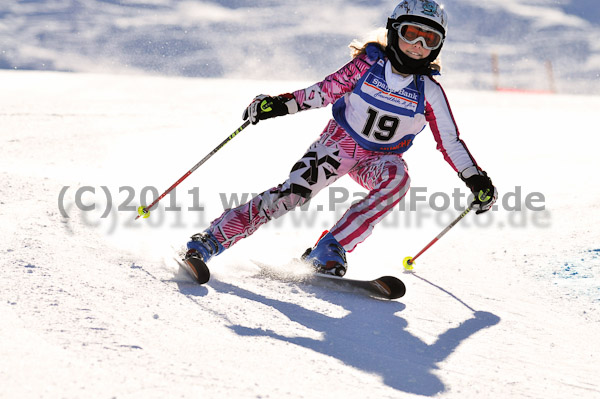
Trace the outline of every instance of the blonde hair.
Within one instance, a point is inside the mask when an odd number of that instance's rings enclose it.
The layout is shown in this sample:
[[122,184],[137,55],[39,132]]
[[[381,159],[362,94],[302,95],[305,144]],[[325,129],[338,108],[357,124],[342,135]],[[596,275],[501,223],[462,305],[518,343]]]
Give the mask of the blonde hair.
[[[387,45],[387,28],[378,28],[365,36],[362,40],[354,39],[349,45],[350,52],[352,59],[362,54],[366,54],[366,48],[369,44],[373,44],[378,46],[384,52]],[[441,56],[439,55],[430,65],[431,68],[440,72],[442,67],[441,62]]]
[[349,46],[352,59],[353,58],[365,53],[367,45],[374,44],[379,46],[383,51],[387,45],[387,29],[383,28],[379,28],[371,32],[364,37],[363,40],[354,39]]

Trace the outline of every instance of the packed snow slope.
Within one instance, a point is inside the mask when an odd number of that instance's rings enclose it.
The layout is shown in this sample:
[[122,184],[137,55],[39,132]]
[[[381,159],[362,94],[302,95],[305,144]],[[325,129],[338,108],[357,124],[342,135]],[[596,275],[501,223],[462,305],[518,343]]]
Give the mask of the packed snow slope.
[[[226,0],[28,0],[1,2],[0,7],[0,68],[89,72],[142,72],[175,76],[280,79],[319,79],[331,72],[332,65],[341,66],[348,57],[347,45],[354,39],[361,39],[376,28],[383,26],[399,0],[313,0],[293,1],[256,0],[250,1]],[[444,0],[449,17],[449,30],[442,57],[444,68],[456,75],[449,86],[461,89],[491,89],[494,85],[531,90],[549,90],[553,86],[560,93],[600,93],[600,14],[597,0]],[[498,57],[499,79],[493,78],[491,58],[494,54]],[[549,82],[545,65],[548,60],[553,64],[554,85]]]
[[426,398],[598,398],[600,394],[600,233],[600,187],[593,176],[598,169],[596,119],[600,97],[558,95],[554,96],[448,90],[448,95],[464,139],[481,166],[488,171],[500,193],[497,209],[484,215],[470,214],[420,258],[413,273],[404,273],[400,262],[424,247],[467,203],[453,192],[467,190],[442,158],[427,128],[406,155],[413,184],[404,209],[396,209],[349,258],[349,278],[371,278],[390,273],[406,281],[407,296],[395,301],[380,301],[357,294],[262,278],[252,259],[284,270],[364,191],[347,177],[315,198],[307,209],[293,212],[273,222],[212,261],[213,279],[205,286],[197,286],[171,262],[172,251],[245,194],[259,192],[280,183],[330,118],[330,108],[305,112],[248,127],[178,187],[176,197],[167,196],[149,218],[134,221],[136,207],[166,189],[241,124],[240,113],[255,94],[284,92],[311,85],[313,81],[281,82],[15,71],[2,71],[0,109],[0,397],[7,398],[164,398]]

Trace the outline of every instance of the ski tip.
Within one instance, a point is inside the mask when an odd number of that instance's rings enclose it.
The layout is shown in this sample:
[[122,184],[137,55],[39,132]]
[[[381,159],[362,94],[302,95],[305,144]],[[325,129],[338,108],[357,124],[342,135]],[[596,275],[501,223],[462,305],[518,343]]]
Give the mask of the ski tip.
[[197,258],[190,258],[182,260],[182,261],[188,271],[196,281],[200,285],[207,283],[210,279],[210,271],[205,263],[201,260]]
[[406,287],[404,283],[399,279],[395,277],[391,276],[384,276],[376,280],[381,284],[385,285],[387,293],[389,299],[396,299],[400,298],[404,296],[406,292]]

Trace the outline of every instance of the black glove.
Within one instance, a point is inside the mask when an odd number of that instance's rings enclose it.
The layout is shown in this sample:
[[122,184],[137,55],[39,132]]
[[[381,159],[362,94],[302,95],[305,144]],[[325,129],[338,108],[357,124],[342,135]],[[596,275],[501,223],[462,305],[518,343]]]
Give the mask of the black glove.
[[474,200],[471,205],[472,209],[476,209],[476,214],[483,213],[491,209],[497,198],[497,191],[491,180],[487,175],[487,173],[474,166],[466,169],[459,173],[459,176],[471,191],[474,196]]
[[253,125],[257,124],[260,120],[264,120],[270,118],[294,113],[298,111],[298,105],[292,94],[288,93],[273,97],[266,95],[257,95],[254,99],[244,111],[242,116],[244,120],[249,119]]

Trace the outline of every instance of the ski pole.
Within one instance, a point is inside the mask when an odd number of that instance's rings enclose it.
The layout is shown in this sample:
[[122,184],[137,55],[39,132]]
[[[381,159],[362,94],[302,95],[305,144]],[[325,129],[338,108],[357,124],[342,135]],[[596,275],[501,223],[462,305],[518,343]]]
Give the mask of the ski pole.
[[139,215],[134,219],[136,220],[140,217],[146,218],[149,217],[151,208],[155,205],[178,185],[209,159],[250,124],[250,120],[247,120],[235,131],[224,140],[206,156],[187,172],[168,189],[148,206],[140,206],[137,210]]
[[[406,257],[403,261],[403,265],[406,270],[413,270],[415,260],[428,249],[443,236],[453,227],[469,213],[472,209],[475,202],[472,202],[466,209],[439,234],[416,255],[413,257]],[[479,201],[484,202],[489,201],[491,197],[488,194],[490,190],[489,189],[485,191],[481,190],[478,194]]]
[[437,236],[418,253],[413,257],[406,257],[403,261],[403,265],[406,270],[412,270],[414,267],[414,263],[416,259],[428,249],[444,235],[472,210],[472,203],[466,209]]

